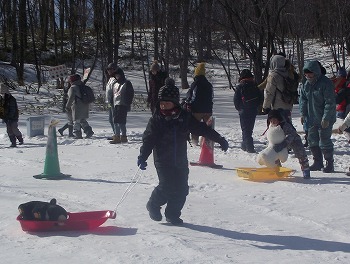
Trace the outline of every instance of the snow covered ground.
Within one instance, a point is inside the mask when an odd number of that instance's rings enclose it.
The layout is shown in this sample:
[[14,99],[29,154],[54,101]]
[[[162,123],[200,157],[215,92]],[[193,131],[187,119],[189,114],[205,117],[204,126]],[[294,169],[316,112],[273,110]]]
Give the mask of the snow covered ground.
[[[255,154],[248,154],[240,149],[241,134],[238,116],[232,104],[233,90],[215,89],[214,113],[216,117],[216,129],[229,140],[230,149],[224,154],[217,145],[215,149],[215,163],[223,165],[223,169],[190,166],[190,192],[182,216],[185,223],[182,227],[170,226],[164,222],[154,222],[149,217],[145,205],[158,179],[150,156],[149,165],[134,188],[117,208],[117,216],[115,220],[110,219],[100,227],[91,231],[80,231],[33,233],[23,232],[16,218],[18,214],[17,208],[19,204],[34,200],[48,201],[55,197],[59,204],[71,212],[102,210],[114,210],[131,181],[138,172],[136,163],[143,131],[150,115],[149,111],[129,112],[127,125],[130,143],[112,146],[105,138],[111,135],[107,112],[92,112],[89,121],[95,133],[91,139],[74,140],[66,136],[57,138],[59,160],[62,173],[71,174],[71,178],[58,181],[40,180],[32,177],[43,172],[46,152],[48,117],[46,121],[45,136],[28,137],[26,126],[27,113],[21,115],[19,124],[24,136],[25,145],[13,149],[8,148],[9,142],[4,124],[0,124],[0,155],[1,159],[0,182],[0,245],[0,256],[6,263],[163,263],[350,263],[350,257],[350,178],[343,174],[350,164],[349,145],[343,135],[334,135],[336,173],[312,172],[310,181],[302,179],[299,164],[292,154],[284,166],[297,170],[291,178],[279,181],[259,182],[248,181],[238,177],[234,169],[238,167],[258,167]],[[261,135],[266,127],[266,116],[258,116],[254,133],[256,150],[260,152],[265,146]],[[201,148],[188,146],[189,161],[198,161]],[[302,131],[297,106],[293,112],[293,121],[298,131]],[[51,117],[65,122],[65,114],[58,114]],[[22,95],[15,94],[20,102]]]

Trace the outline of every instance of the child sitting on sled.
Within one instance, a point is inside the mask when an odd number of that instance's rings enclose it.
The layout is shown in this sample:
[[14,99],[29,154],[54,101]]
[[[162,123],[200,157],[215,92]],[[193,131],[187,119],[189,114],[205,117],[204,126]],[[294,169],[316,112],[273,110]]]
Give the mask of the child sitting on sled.
[[180,218],[182,209],[189,191],[188,180],[189,171],[187,153],[187,141],[189,138],[189,133],[193,133],[197,135],[204,136],[209,139],[220,144],[222,151],[228,150],[228,142],[218,133],[210,127],[194,118],[191,113],[181,108],[180,102],[179,89],[176,87],[173,79],[168,78],[164,86],[160,90],[158,96],[159,101],[156,106],[156,110],[150,119],[142,138],[143,143],[140,149],[137,164],[141,170],[145,170],[147,165],[146,161],[153,150],[154,165],[157,171],[159,181],[158,185],[153,191],[146,206],[149,213],[150,218],[155,221],[162,221],[161,206],[166,204],[165,213],[166,221],[174,225],[181,225],[184,221]]
[[268,126],[271,125],[276,126],[280,125],[284,132],[286,137],[281,143],[275,145],[274,148],[275,151],[278,152],[282,150],[287,147],[287,148],[292,149],[295,155],[298,159],[300,164],[304,179],[310,179],[310,172],[308,158],[304,147],[301,139],[293,125],[289,122],[285,121],[279,110],[271,110],[268,115],[268,119],[267,120]]

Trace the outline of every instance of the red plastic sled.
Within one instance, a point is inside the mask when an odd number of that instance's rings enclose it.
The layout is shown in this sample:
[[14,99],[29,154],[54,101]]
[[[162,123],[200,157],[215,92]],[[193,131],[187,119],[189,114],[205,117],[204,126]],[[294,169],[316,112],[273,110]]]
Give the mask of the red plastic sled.
[[68,217],[66,221],[41,221],[23,220],[20,215],[17,218],[21,225],[23,231],[33,232],[56,231],[63,231],[86,230],[90,230],[96,228],[105,223],[108,218],[112,219],[116,219],[116,212],[109,210],[105,211],[96,211],[86,212],[68,213]]

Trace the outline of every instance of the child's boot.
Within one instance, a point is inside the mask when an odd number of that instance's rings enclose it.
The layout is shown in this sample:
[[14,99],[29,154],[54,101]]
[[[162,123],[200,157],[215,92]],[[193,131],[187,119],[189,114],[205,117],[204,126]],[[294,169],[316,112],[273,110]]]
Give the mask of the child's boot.
[[126,134],[125,136],[122,135],[120,139],[121,141],[121,143],[127,143],[128,141]]
[[149,213],[150,218],[155,221],[161,221],[162,219],[162,215],[160,211],[161,209],[162,208],[158,206],[158,207],[153,206],[151,202],[149,200],[146,206],[147,209]]

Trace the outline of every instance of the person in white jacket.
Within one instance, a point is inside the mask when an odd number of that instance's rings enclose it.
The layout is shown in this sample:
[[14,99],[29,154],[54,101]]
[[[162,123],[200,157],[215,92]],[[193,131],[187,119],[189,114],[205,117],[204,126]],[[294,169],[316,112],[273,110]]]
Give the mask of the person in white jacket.
[[[349,140],[350,133],[345,131],[346,129],[350,127],[350,111],[345,118],[342,124],[338,127],[338,132],[340,133],[344,133],[342,132],[346,133],[346,136]],[[350,168],[349,166],[349,171],[347,172],[346,173],[347,176],[350,176]],[[349,142],[350,144],[350,139]]]

